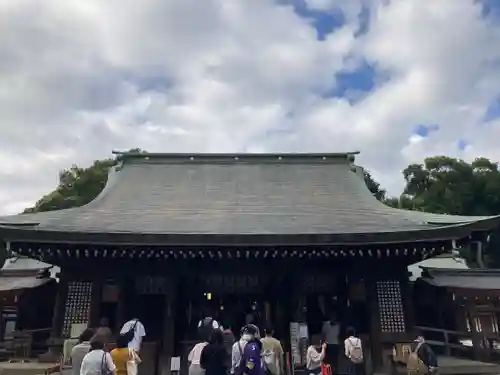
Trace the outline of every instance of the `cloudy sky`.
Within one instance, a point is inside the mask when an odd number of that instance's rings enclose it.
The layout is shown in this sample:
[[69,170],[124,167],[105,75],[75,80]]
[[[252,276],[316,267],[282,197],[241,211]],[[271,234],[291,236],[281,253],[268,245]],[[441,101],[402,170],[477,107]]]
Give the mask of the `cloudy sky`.
[[56,187],[58,171],[75,163],[84,165],[97,158],[108,157],[112,149],[138,148],[160,152],[252,152],[275,151],[336,152],[361,150],[357,162],[367,167],[391,194],[398,194],[403,186],[401,171],[408,163],[422,160],[426,155],[447,154],[469,159],[480,155],[500,160],[500,4],[498,0],[191,0],[0,0],[0,213],[16,213]]

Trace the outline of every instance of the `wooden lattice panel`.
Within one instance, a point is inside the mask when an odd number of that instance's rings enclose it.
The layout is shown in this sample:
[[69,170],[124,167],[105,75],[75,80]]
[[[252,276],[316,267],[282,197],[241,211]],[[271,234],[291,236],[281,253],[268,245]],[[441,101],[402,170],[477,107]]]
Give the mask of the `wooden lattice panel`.
[[68,290],[65,310],[63,328],[63,337],[69,337],[71,333],[71,326],[74,324],[87,324],[89,320],[92,288],[92,282],[85,282],[76,281],[68,283]]
[[378,281],[376,285],[378,305],[379,307],[380,327],[382,332],[392,333],[399,332],[405,332],[406,329],[403,304],[400,283],[399,281]]

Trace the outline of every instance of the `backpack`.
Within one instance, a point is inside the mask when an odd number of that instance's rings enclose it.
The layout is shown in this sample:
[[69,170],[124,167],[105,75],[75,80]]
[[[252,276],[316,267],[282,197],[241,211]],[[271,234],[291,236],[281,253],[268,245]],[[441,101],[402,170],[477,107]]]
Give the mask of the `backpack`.
[[418,343],[416,347],[413,351],[411,351],[407,360],[407,370],[412,373],[426,373],[427,371],[426,367],[422,360],[420,358],[418,354],[418,352],[422,345],[422,343]]
[[213,327],[213,318],[209,317],[205,317],[201,322],[200,328],[208,328],[212,329]]
[[137,325],[139,321],[140,320],[136,319],[135,322],[131,328],[126,332],[120,335],[122,336],[126,339],[129,344],[132,340],[133,341],[135,334],[135,330]]
[[199,323],[198,330],[201,338],[206,341],[209,341],[211,334],[213,330],[213,325],[214,319],[210,317],[206,317],[199,321]]
[[274,350],[267,348],[269,349],[265,349],[261,355],[265,369],[268,372],[272,374],[278,374],[278,363],[276,354]]
[[354,343],[351,339],[347,338],[350,344],[349,353],[349,359],[352,363],[359,364],[364,362],[364,359],[362,345],[361,341],[359,338],[355,338],[355,339]]

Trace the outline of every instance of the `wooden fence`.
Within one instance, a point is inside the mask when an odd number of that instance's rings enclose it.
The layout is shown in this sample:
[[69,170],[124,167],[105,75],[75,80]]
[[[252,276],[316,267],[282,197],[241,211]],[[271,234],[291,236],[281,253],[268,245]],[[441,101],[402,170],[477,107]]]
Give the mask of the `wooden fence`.
[[449,330],[427,327],[418,326],[417,329],[423,332],[427,343],[440,355],[479,360],[500,363],[500,334],[496,333],[476,332],[466,332]]

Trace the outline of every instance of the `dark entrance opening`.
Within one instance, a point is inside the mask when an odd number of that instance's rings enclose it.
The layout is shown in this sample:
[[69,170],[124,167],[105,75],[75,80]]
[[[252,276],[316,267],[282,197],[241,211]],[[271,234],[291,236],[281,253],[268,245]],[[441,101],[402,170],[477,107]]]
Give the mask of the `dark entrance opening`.
[[143,294],[137,296],[136,300],[137,306],[137,316],[147,329],[147,341],[160,341],[163,339],[164,327],[165,296],[157,294]]

